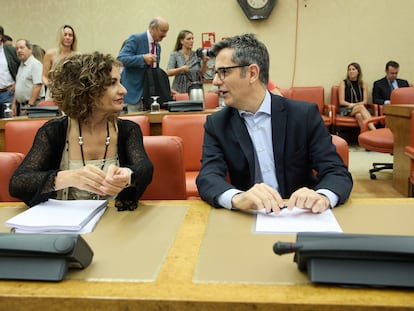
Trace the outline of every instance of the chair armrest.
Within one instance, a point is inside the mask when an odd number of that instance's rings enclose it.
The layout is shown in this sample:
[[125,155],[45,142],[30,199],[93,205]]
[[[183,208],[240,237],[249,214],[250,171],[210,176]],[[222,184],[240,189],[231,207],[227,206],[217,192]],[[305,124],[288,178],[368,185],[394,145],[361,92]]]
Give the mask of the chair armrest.
[[372,123],[383,122],[385,121],[385,116],[375,116],[377,117],[373,117],[363,120],[363,122],[360,131],[362,133],[368,131],[368,124],[374,122]]
[[379,113],[379,105],[374,103],[370,103],[366,105],[367,107],[372,108],[374,112],[374,116],[377,116],[381,115]]
[[406,155],[413,160],[414,160],[414,147],[412,146],[406,146],[404,149],[404,151],[405,155]]

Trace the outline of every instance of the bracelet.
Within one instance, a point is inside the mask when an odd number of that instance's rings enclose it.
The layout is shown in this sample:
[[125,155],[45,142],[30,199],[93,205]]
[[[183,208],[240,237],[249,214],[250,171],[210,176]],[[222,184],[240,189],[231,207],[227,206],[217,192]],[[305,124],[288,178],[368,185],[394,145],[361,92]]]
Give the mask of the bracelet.
[[127,168],[130,172],[130,177],[129,182],[123,187],[126,188],[127,188],[131,186],[133,182],[134,178],[134,174],[135,175],[133,171],[129,168]]

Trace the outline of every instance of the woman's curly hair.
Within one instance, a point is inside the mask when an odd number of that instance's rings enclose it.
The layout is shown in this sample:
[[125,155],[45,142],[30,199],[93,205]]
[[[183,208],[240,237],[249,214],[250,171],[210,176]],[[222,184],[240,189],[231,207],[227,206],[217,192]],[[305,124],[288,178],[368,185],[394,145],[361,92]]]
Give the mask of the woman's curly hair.
[[80,121],[86,121],[93,111],[95,106],[99,105],[100,101],[106,90],[112,84],[112,75],[111,77],[112,66],[123,66],[112,55],[95,52],[91,54],[75,54],[63,59],[49,72],[48,76],[50,83],[49,87],[54,101],[65,114]]

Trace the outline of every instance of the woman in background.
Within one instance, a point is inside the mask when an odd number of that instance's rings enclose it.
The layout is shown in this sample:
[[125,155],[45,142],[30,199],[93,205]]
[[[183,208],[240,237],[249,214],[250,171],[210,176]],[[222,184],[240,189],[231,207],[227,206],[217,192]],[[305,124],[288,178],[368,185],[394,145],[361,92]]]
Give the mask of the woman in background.
[[168,76],[174,76],[172,87],[172,93],[187,93],[188,89],[192,82],[199,82],[206,71],[208,58],[206,55],[198,56],[196,52],[192,50],[194,42],[194,36],[192,32],[188,30],[183,30],[178,34],[174,50],[170,55],[169,61],[167,67],[167,72]]
[[[348,65],[347,70],[347,74],[346,79],[340,82],[339,88],[339,92],[340,114],[345,116],[348,115],[355,117],[360,127],[362,126],[363,120],[367,119],[371,117],[371,115],[366,106],[368,100],[368,96],[367,85],[362,79],[362,73],[360,65],[354,62]],[[370,130],[374,130],[376,126],[372,123],[369,123],[368,126]]]
[[[43,61],[43,68],[42,81],[47,89],[49,85],[48,75],[49,71],[62,59],[74,53],[77,53],[77,37],[75,32],[71,25],[65,25],[58,29],[57,41],[58,47],[47,50],[44,56]],[[48,89],[46,95],[46,100],[51,99],[51,96]]]
[[152,179],[153,167],[144,149],[142,133],[139,126],[131,121],[116,118],[123,107],[123,100],[126,90],[120,82],[120,73],[121,63],[109,55],[104,55],[97,52],[91,54],[74,54],[59,62],[49,74],[50,82],[49,86],[53,95],[53,100],[66,115],[63,117],[50,120],[38,130],[31,149],[20,166],[15,172],[10,181],[10,193],[23,201],[29,206],[33,206],[50,198],[65,200],[78,199],[115,199],[115,206],[120,210],[133,210],[137,208],[138,200]]

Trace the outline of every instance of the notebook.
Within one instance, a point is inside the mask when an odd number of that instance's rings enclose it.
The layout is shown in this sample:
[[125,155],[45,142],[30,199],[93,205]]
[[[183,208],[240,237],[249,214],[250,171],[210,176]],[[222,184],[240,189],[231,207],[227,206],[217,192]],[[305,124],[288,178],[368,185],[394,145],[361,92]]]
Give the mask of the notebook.
[[104,212],[107,206],[107,200],[61,200],[49,199],[49,200],[32,207],[6,221],[4,226],[14,228],[16,232],[78,232],[87,227],[92,230]]

